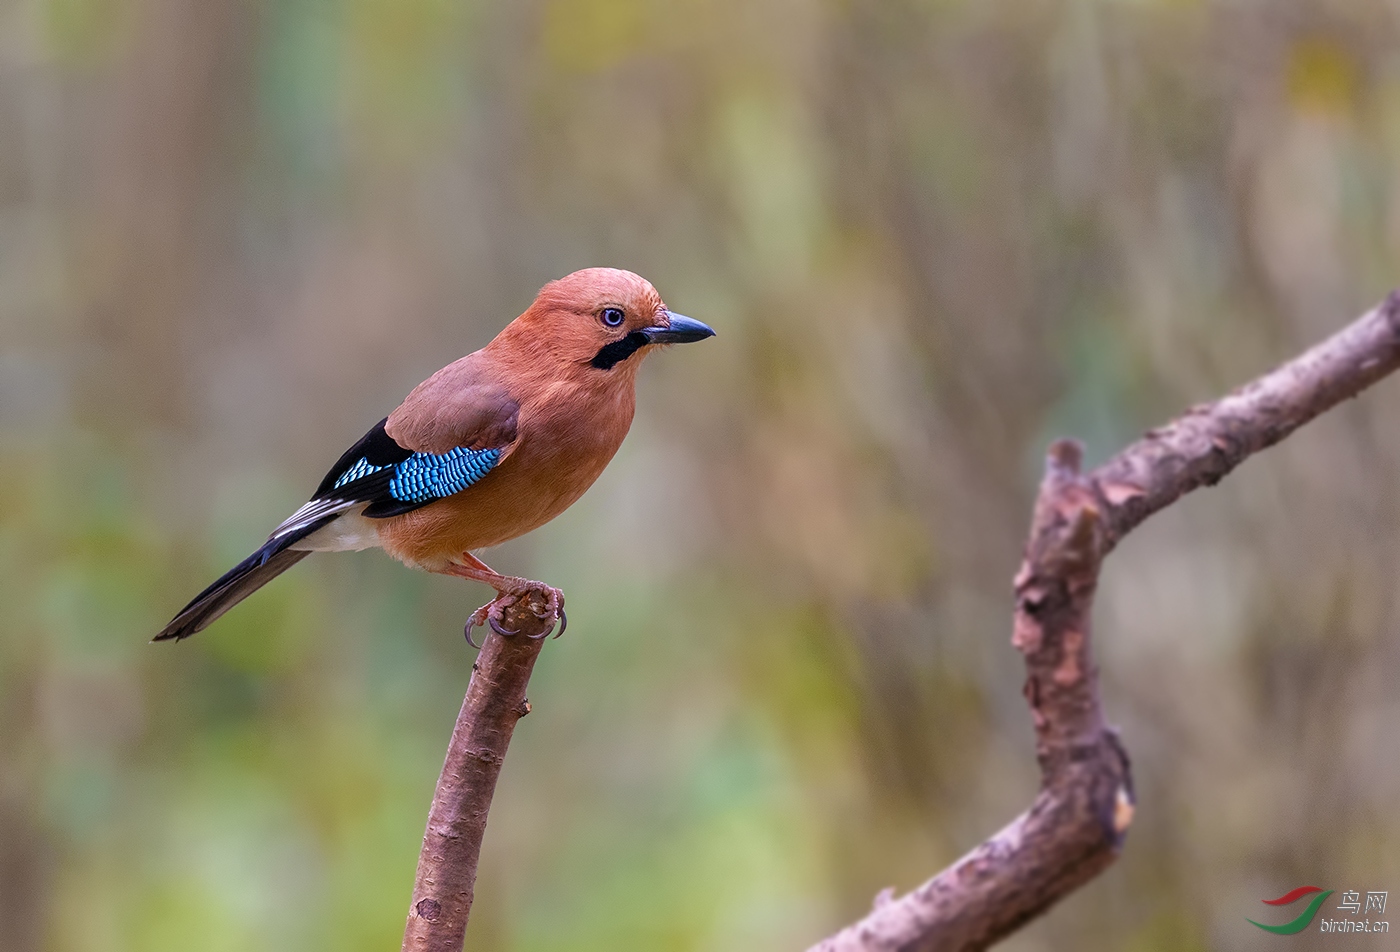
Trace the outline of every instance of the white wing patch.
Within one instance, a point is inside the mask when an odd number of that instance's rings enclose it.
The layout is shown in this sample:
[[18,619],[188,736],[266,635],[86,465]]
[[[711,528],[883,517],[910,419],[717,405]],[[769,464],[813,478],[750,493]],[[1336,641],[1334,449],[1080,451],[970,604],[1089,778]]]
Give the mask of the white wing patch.
[[381,520],[370,519],[361,514],[367,503],[358,503],[354,508],[344,512],[328,524],[293,543],[291,549],[309,551],[356,551],[379,546],[378,526],[383,524]]
[[277,527],[268,538],[272,540],[303,528],[327,516],[343,512],[365,504],[361,501],[332,499],[315,499],[303,505]]

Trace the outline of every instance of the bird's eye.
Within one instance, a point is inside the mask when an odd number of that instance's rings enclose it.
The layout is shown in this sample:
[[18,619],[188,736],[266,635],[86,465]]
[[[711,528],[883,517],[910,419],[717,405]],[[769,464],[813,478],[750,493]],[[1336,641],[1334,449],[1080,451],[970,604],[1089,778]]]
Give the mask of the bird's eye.
[[609,307],[602,310],[600,314],[600,319],[606,326],[614,328],[621,326],[624,321],[625,316],[623,311],[619,308],[613,307]]

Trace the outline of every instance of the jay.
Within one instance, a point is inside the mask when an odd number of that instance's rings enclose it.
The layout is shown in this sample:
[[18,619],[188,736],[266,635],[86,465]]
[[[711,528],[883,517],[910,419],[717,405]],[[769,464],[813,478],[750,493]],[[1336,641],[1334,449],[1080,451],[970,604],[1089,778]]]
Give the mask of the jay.
[[448,365],[417,386],[398,407],[341,456],[306,503],[278,526],[263,546],[200,593],[156,635],[155,640],[180,640],[205,628],[234,605],[314,551],[344,551],[378,547],[411,567],[481,581],[495,589],[496,597],[471,615],[465,631],[486,623],[503,635],[500,611],[533,589],[547,593],[549,610],[566,626],[562,592],[540,583],[497,573],[471,553],[523,535],[551,520],[578,499],[599,476],[625,438],[634,415],[636,377],[643,358],[661,345],[698,341],[714,335],[711,327],[669,310],[651,283],[628,271],[594,267],[546,284],[530,307],[483,348]]

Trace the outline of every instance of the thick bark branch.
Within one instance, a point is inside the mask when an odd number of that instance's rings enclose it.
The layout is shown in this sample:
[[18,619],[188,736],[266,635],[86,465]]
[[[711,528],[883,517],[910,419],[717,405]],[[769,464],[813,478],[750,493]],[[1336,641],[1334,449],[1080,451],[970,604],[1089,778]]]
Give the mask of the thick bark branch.
[[1078,444],[1060,441],[1051,448],[1021,569],[1015,580],[1016,603],[1012,642],[1024,655],[1027,672],[1025,692],[1033,720],[1043,784],[1028,811],[960,860],[903,897],[881,901],[869,916],[814,946],[809,952],[924,952],[983,949],[1011,933],[1106,868],[1116,857],[1134,813],[1129,758],[1102,714],[1090,637],[1090,612],[1102,560],[1132,528],[1189,491],[1218,481],[1248,456],[1279,441],[1305,423],[1400,367],[1400,292],[1394,292],[1383,304],[1299,357],[1216,402],[1194,408],[1167,426],[1154,430],[1087,475],[1081,475]]
[[525,691],[544,636],[555,624],[541,593],[534,593],[503,610],[502,626],[520,633],[507,638],[490,632],[476,661],[434,796],[423,841],[402,947],[404,952],[461,952],[472,902],[481,844],[496,784],[516,722],[531,710]]

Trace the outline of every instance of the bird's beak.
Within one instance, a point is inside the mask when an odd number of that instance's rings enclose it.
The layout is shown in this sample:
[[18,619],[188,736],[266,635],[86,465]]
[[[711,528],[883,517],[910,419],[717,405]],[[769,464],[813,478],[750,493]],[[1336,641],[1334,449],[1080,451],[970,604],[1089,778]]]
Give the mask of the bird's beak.
[[704,323],[676,313],[667,311],[669,323],[666,327],[660,325],[644,328],[640,331],[647,339],[648,343],[661,344],[683,343],[698,341],[715,335],[715,331]]

